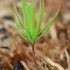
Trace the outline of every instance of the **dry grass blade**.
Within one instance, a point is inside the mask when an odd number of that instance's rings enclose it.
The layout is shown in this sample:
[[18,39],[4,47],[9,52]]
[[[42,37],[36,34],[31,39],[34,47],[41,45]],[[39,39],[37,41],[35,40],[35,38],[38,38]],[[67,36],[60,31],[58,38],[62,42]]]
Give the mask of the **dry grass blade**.
[[20,61],[26,70],[30,70],[27,65],[24,61]]
[[64,68],[60,65],[59,64],[54,62],[49,58],[47,57],[46,59],[44,56],[44,58],[47,62],[53,66],[59,67],[57,68],[60,70],[64,70]]
[[70,69],[70,56],[65,48],[65,52],[67,59],[68,69]]

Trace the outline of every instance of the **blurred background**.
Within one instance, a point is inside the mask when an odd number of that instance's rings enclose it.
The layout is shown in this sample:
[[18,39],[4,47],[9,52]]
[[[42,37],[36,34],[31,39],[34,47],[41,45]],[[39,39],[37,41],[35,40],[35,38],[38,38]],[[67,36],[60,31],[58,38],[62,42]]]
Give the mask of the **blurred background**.
[[[34,70],[33,67],[33,63],[31,59],[32,59],[31,46],[31,45],[24,40],[19,34],[16,27],[14,17],[13,8],[13,4],[14,2],[16,6],[19,14],[20,14],[21,18],[23,16],[22,13],[20,1],[22,0],[0,0],[0,66],[1,66],[3,70],[11,70],[15,67],[13,66],[19,65],[23,65],[19,62],[22,60],[24,61],[29,68]],[[64,60],[61,62],[59,62],[60,58],[61,51],[65,48],[67,48],[68,53],[70,54],[70,0],[44,0],[44,16],[41,28],[43,28],[48,21],[53,17],[57,10],[59,5],[61,4],[61,6],[59,14],[57,18],[54,23],[48,31],[35,45],[35,52],[37,56],[38,59],[41,59],[42,56],[48,57],[52,59],[52,60],[57,62],[65,68],[67,68],[66,58],[64,56]],[[36,23],[38,15],[39,10],[40,0],[32,0],[34,1],[35,13],[35,23]],[[29,2],[29,0],[25,0],[28,2]],[[43,70],[45,70],[44,68]]]

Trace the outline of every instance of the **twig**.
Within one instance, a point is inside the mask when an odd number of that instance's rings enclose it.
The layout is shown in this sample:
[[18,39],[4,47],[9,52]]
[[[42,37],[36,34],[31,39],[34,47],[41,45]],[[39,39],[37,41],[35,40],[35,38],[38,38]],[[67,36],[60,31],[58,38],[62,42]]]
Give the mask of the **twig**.
[[8,60],[6,56],[6,60],[11,69],[13,70],[13,68],[14,68]]
[[29,68],[24,61],[20,61],[26,70],[31,70]]
[[70,57],[66,49],[65,48],[65,52],[67,59],[68,68],[70,69]]
[[64,68],[58,64],[54,62],[50,59],[48,57],[46,58],[45,56],[44,58],[47,62],[53,66],[59,67],[57,68],[60,70],[64,70]]

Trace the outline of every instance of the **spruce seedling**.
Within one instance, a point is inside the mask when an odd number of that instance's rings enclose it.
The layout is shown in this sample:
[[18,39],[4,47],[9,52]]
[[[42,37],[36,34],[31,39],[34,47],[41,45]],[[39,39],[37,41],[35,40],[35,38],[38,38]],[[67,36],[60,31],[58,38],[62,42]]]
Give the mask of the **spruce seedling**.
[[25,0],[22,0],[21,2],[21,6],[24,20],[24,21],[23,23],[17,11],[16,7],[14,7],[14,11],[16,24],[19,34],[28,42],[31,44],[32,48],[33,62],[34,60],[35,65],[37,70],[39,70],[38,65],[36,61],[35,53],[34,48],[34,44],[47,32],[45,31],[49,31],[48,30],[55,20],[58,15],[59,10],[60,6],[58,9],[58,10],[54,16],[45,26],[46,27],[42,27],[44,28],[40,30],[41,25],[42,23],[44,12],[44,0],[40,0],[40,6],[38,18],[37,23],[38,24],[34,25],[34,11],[33,0],[30,0],[30,3],[28,4],[26,4]]

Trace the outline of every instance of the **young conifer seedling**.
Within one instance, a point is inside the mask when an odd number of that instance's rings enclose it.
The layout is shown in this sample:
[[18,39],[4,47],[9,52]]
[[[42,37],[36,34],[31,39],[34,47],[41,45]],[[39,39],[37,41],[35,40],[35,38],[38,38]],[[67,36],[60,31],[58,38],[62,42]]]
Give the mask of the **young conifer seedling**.
[[31,44],[32,48],[33,62],[34,60],[35,65],[37,70],[39,70],[38,65],[36,61],[35,53],[34,48],[34,44],[47,32],[45,31],[49,31],[48,30],[55,20],[58,15],[59,9],[58,10],[54,16],[43,28],[43,29],[40,30],[41,25],[44,13],[44,0],[40,0],[40,6],[38,18],[36,25],[34,23],[34,11],[33,0],[30,0],[30,3],[28,4],[26,4],[25,0],[22,0],[21,2],[21,6],[24,20],[24,21],[23,23],[17,11],[16,7],[14,7],[14,11],[16,24],[18,31],[23,38],[28,42]]

